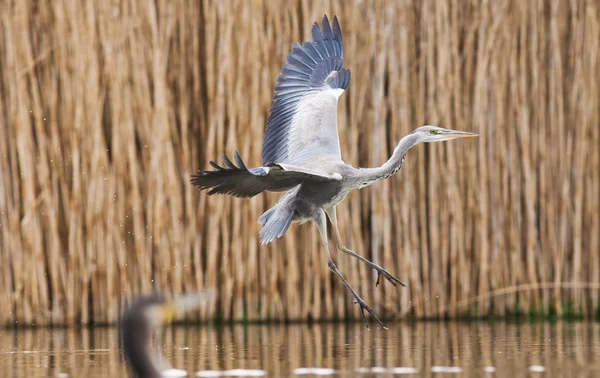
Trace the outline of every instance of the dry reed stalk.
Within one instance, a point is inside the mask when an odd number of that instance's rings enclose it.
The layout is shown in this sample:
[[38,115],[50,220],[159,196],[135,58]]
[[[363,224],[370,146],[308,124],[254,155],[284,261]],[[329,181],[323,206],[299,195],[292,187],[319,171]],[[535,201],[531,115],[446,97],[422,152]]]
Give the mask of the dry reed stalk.
[[[502,2],[465,3],[452,1],[394,2],[296,1],[283,4],[275,0],[219,1],[164,0],[145,6],[131,0],[117,3],[15,1],[0,10],[0,157],[0,270],[0,305],[11,310],[0,314],[0,324],[59,324],[115,322],[123,304],[137,293],[157,289],[178,293],[210,286],[220,288],[219,300],[199,312],[200,319],[330,319],[360,316],[340,282],[328,271],[318,233],[311,225],[293,226],[285,237],[268,246],[259,245],[257,217],[280,196],[271,193],[248,201],[199,194],[188,182],[189,174],[236,148],[251,167],[260,164],[261,142],[275,81],[292,43],[310,38],[310,25],[324,14],[338,14],[344,33],[346,66],[353,71],[352,83],[339,102],[340,141],[345,161],[359,167],[383,164],[400,138],[424,122],[481,133],[477,141],[418,146],[410,152],[403,169],[393,178],[364,191],[353,193],[338,208],[341,234],[349,248],[381,264],[409,284],[409,288],[374,287],[374,271],[329,246],[342,272],[359,293],[384,316],[502,315],[516,310],[597,312],[599,297],[590,290],[562,290],[570,282],[597,282],[600,278],[600,175],[599,49],[600,10],[596,1]],[[488,298],[484,294],[520,285],[533,285],[533,290]],[[551,291],[535,287],[540,282],[553,282]],[[476,296],[485,296],[480,302],[457,306]]]

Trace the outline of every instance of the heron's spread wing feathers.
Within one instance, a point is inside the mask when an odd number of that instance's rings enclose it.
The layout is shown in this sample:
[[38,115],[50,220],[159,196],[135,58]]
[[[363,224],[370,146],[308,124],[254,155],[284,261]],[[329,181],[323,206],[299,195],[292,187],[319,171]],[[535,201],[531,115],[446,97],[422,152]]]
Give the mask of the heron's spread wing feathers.
[[236,151],[234,154],[234,159],[238,165],[237,166],[223,153],[223,167],[212,161],[209,162],[214,169],[213,171],[200,171],[198,174],[192,175],[191,183],[199,189],[210,189],[208,193],[210,195],[218,193],[221,194],[230,194],[238,197],[247,198],[252,197],[268,189],[268,182],[262,178],[268,175],[268,168],[262,167],[258,168],[248,169],[243,162]]
[[337,99],[348,86],[350,79],[350,71],[343,68],[343,45],[341,31],[336,16],[331,26],[326,16],[324,16],[321,29],[316,22],[312,29],[312,41],[301,44],[295,43],[290,53],[277,81],[273,102],[264,138],[262,155],[263,165],[274,163],[300,163],[313,156],[324,155],[340,156],[340,152],[337,128]]
[[336,181],[342,178],[338,175],[330,175],[320,171],[287,164],[272,164],[268,166],[253,168],[247,168],[236,150],[234,154],[235,165],[224,153],[222,158],[223,162],[221,166],[212,161],[208,163],[215,169],[211,171],[202,171],[192,176],[191,183],[199,189],[210,189],[208,194],[229,194],[237,197],[248,198],[265,191],[281,191],[288,190],[304,182],[311,182]]

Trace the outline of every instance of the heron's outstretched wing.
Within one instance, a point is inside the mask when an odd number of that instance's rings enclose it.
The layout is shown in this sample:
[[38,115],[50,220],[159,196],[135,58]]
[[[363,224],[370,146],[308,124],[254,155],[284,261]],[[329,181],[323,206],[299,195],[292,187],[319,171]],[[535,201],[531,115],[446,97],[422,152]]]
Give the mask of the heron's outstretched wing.
[[329,175],[320,171],[287,164],[271,164],[267,166],[252,168],[247,168],[236,151],[233,156],[237,166],[225,155],[223,155],[223,166],[219,166],[215,162],[209,161],[214,171],[202,171],[192,176],[191,183],[199,189],[210,189],[208,194],[228,194],[238,197],[249,198],[265,191],[283,191],[288,190],[304,182],[338,181],[342,178],[339,174]]
[[333,156],[341,159],[337,125],[337,102],[340,95],[348,86],[350,79],[350,71],[343,68],[343,45],[341,32],[337,17],[334,17],[331,27],[326,16],[324,16],[321,30],[316,22],[312,28],[312,41],[301,44],[295,43],[281,71],[275,87],[275,92],[264,138],[262,155],[263,165],[274,163],[302,163],[314,156]]

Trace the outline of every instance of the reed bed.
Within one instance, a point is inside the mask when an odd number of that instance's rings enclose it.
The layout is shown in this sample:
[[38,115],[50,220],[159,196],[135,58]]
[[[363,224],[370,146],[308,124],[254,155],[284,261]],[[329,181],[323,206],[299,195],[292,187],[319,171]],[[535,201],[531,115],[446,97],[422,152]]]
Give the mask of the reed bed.
[[[408,288],[375,287],[375,273],[354,259],[334,254],[341,271],[369,304],[385,318],[502,315],[520,311],[565,313],[567,307],[589,316],[598,310],[600,210],[600,4],[596,1],[288,1],[265,0],[235,1],[35,1],[3,2],[0,12],[0,304],[0,325],[112,323],[117,320],[123,305],[138,293],[158,289],[176,294],[215,286],[220,299],[197,315],[198,319],[302,321],[361,317],[344,288],[328,270],[315,227],[293,225],[284,238],[264,247],[259,244],[257,217],[279,198],[272,193],[245,200],[199,194],[189,183],[189,175],[236,148],[252,167],[260,163],[261,143],[275,80],[293,42],[309,39],[311,24],[326,13],[340,17],[345,44],[345,65],[353,71],[352,83],[339,102],[339,126],[343,158],[355,166],[382,165],[401,137],[425,123],[480,133],[479,139],[419,146],[410,152],[401,172],[384,182],[349,196],[338,208],[342,236],[349,247],[380,264],[409,284]],[[525,285],[529,290],[506,290]]]

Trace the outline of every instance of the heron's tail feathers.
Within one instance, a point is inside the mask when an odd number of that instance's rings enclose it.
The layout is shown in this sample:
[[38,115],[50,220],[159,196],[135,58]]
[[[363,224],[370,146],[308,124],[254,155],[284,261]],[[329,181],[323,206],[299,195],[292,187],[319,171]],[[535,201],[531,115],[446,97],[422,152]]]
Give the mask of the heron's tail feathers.
[[295,210],[294,205],[295,198],[300,186],[300,184],[286,193],[276,205],[263,213],[259,218],[258,222],[263,225],[260,234],[262,240],[262,244],[267,244],[274,240],[283,236],[292,222]]
[[277,206],[274,206],[263,213],[258,219],[258,223],[264,225],[277,209]]
[[261,240],[262,244],[267,244],[274,240],[283,236],[289,227],[293,218],[293,211],[286,211],[277,207],[275,207],[268,210],[260,217],[259,222],[263,223],[263,226],[260,232]]

